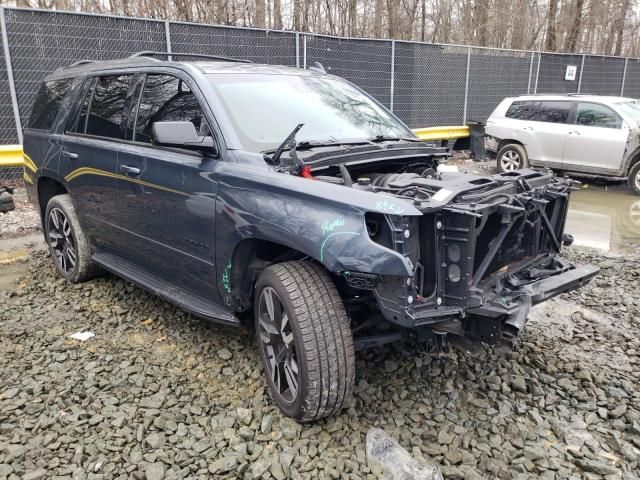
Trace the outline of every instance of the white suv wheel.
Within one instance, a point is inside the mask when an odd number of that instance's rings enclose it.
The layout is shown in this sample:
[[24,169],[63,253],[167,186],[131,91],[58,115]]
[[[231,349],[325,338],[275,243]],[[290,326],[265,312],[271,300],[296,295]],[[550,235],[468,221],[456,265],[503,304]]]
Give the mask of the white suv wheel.
[[520,169],[529,167],[527,153],[523,145],[515,143],[509,143],[505,145],[498,151],[496,156],[497,160],[497,167],[500,173],[511,172]]
[[503,153],[500,160],[504,171],[512,171],[516,170],[520,167],[521,159],[518,153],[513,150],[508,151]]

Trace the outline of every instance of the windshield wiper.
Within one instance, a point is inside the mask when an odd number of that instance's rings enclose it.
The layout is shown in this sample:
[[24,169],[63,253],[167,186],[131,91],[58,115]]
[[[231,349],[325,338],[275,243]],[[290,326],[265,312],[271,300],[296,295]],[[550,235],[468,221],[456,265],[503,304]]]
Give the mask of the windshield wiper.
[[368,140],[334,140],[322,141],[310,140],[306,140],[296,144],[296,149],[299,150],[309,149],[319,147],[343,146],[356,145],[363,145],[372,143]]
[[275,151],[271,157],[271,161],[276,164],[280,164],[280,158],[283,152],[289,147],[295,147],[296,144],[295,137],[298,132],[305,124],[301,123],[294,128],[280,145]]
[[387,136],[381,134],[369,139],[369,141],[377,143],[377,142],[392,141],[402,141],[417,142],[421,142],[421,140],[417,138],[405,137],[399,137]]

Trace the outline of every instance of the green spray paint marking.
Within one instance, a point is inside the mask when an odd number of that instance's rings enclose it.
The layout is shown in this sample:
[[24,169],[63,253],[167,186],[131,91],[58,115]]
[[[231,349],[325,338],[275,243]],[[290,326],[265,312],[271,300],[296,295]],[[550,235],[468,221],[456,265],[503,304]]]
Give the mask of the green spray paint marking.
[[326,220],[325,220],[320,227],[321,229],[322,234],[326,236],[328,234],[332,232],[337,228],[343,226],[344,226],[345,222],[343,218],[337,218],[332,221]]
[[405,212],[406,209],[385,200],[383,201],[377,201],[375,208],[382,211],[393,214],[400,215]]
[[232,267],[231,261],[229,261],[224,270],[222,276],[222,282],[223,288],[227,293],[231,294],[231,282],[230,275],[231,265]]
[[332,233],[326,237],[322,244],[320,252],[320,261],[324,262],[323,255],[324,248],[328,240],[332,237],[336,235],[352,235],[357,236],[361,234],[358,232],[348,232],[344,231],[346,232],[336,232]]

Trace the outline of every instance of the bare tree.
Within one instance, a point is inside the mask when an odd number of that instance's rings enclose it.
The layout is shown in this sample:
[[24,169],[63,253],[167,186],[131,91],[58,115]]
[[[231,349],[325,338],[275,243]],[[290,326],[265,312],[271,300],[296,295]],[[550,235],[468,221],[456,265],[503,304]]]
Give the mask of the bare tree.
[[620,10],[619,14],[616,19],[616,26],[615,30],[616,40],[615,49],[613,53],[614,55],[618,56],[621,54],[623,41],[625,23],[630,4],[630,0],[623,0],[620,5]]
[[283,28],[282,16],[281,7],[281,1],[279,0],[273,0],[273,19],[274,17],[273,23],[274,29],[275,29],[279,30]]
[[578,38],[581,32],[582,24],[582,19],[584,4],[584,0],[575,0],[574,4],[573,19],[571,30],[569,34],[567,45],[567,51],[572,52],[576,52],[576,48],[578,44]]
[[0,4],[136,16],[153,18],[261,27],[341,35],[465,44],[492,47],[609,54],[640,54],[640,0],[285,0],[210,0],[0,0]]
[[549,0],[549,7],[547,17],[547,27],[545,41],[545,50],[552,52],[556,50],[556,27],[557,29],[556,20],[558,0]]

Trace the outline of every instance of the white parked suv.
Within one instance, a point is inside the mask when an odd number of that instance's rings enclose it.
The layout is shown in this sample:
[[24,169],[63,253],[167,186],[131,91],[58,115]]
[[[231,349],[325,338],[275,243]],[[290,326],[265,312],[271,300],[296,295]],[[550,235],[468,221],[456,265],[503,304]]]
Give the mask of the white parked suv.
[[504,99],[487,120],[486,129],[486,146],[488,151],[496,154],[497,166],[502,173],[530,166],[545,167],[564,172],[604,177],[627,178],[629,186],[634,193],[640,195],[640,101],[623,97],[568,94],[564,95],[529,95]]

